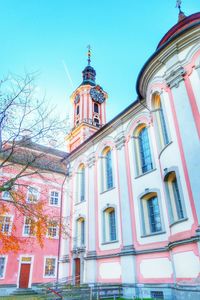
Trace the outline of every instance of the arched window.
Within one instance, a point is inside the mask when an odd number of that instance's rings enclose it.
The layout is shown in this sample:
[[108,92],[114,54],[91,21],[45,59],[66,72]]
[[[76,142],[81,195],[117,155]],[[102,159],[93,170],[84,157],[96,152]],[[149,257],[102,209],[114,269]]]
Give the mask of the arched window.
[[81,164],[78,169],[77,176],[77,202],[81,202],[85,201],[85,168],[84,164]]
[[155,94],[153,98],[153,107],[155,111],[155,120],[157,133],[159,140],[160,147],[161,149],[169,143],[169,138],[167,129],[166,122],[162,105],[161,98],[159,94]]
[[117,237],[116,230],[116,220],[115,209],[111,207],[105,209],[103,214],[104,222],[104,242],[111,242],[116,241]]
[[143,219],[143,234],[146,235],[155,234],[153,233],[161,232],[162,230],[162,224],[160,210],[158,198],[157,193],[149,193],[145,195],[141,198],[141,199]]
[[94,103],[94,111],[95,113],[99,113],[99,107],[97,103]]
[[77,231],[76,244],[78,247],[85,246],[85,219],[82,217],[78,219],[77,222]]
[[110,189],[113,187],[113,177],[112,162],[112,158],[111,149],[108,147],[106,147],[102,153],[102,187],[103,191]]
[[171,223],[173,223],[185,218],[186,217],[185,215],[184,202],[182,196],[181,189],[180,185],[177,180],[176,173],[173,171],[166,174],[165,179],[165,181],[167,189],[167,193],[169,201],[169,205],[170,213]]
[[76,114],[79,115],[80,108],[79,105],[77,105],[76,110]]
[[99,119],[98,118],[94,118],[94,126],[95,124],[98,128],[99,126]]
[[145,173],[153,169],[153,167],[151,153],[149,141],[148,132],[147,128],[145,126],[141,126],[143,127],[140,127],[136,130],[135,143],[136,160],[138,175]]

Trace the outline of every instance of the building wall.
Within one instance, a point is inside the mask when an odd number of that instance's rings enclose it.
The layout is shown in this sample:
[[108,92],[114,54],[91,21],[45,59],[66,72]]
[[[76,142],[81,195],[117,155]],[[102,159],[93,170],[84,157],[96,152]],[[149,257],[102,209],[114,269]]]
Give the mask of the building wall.
[[[81,281],[89,283],[100,283],[147,284],[166,284],[166,289],[178,282],[195,282],[199,276],[199,261],[198,234],[200,210],[199,205],[199,193],[198,189],[199,173],[197,169],[199,165],[199,116],[198,112],[199,102],[199,90],[200,76],[199,69],[200,53],[198,41],[190,39],[190,45],[180,48],[174,55],[170,55],[170,46],[161,53],[163,57],[162,66],[149,76],[144,102],[138,103],[132,106],[106,127],[71,155],[71,173],[69,179],[69,185],[72,189],[71,198],[66,202],[70,203],[72,227],[72,237],[69,247],[68,276],[75,276],[75,259],[80,257],[82,269]],[[158,196],[162,226],[162,231],[157,234],[144,235],[144,218],[141,206],[141,196],[151,192],[156,192]],[[135,130],[143,124],[147,125],[153,164],[153,169],[149,172],[138,176],[137,169],[135,142]],[[170,170],[175,171],[179,186],[184,208],[184,218],[180,221],[172,223],[170,218],[169,199],[166,188],[165,177]],[[162,101],[169,141],[166,146],[161,149],[159,145],[155,111],[152,102],[152,98],[155,93],[159,94]],[[102,212],[107,207],[114,207],[116,212],[117,237],[115,242],[109,243],[104,243],[102,238],[104,233]],[[112,155],[113,188],[102,192],[102,152],[105,147],[110,147]],[[77,186],[76,182],[78,167],[82,162],[85,166],[85,187],[85,202],[77,203],[76,198]],[[77,247],[74,241],[76,237],[76,221],[80,216],[85,218],[86,225],[85,236],[86,240],[84,248]]]
[[[35,236],[29,237],[24,234],[24,221],[25,217],[15,208],[13,207],[12,203],[7,203],[9,210],[9,215],[13,215],[13,225],[16,229],[15,235],[21,239],[24,244],[23,249],[16,253],[11,251],[4,255],[6,258],[5,272],[3,278],[0,278],[0,285],[7,286],[14,285],[15,287],[19,287],[19,281],[21,266],[23,262],[27,262],[31,264],[29,280],[29,287],[35,284],[55,280],[57,273],[57,265],[59,253],[59,235],[54,238],[44,237],[43,243],[43,247],[40,246]],[[48,216],[58,220],[60,219],[61,198],[65,197],[63,184],[64,182],[64,175],[51,172],[43,172],[42,171],[37,174],[30,175],[23,177],[17,181],[18,188],[26,198],[27,196],[27,187],[34,187],[38,189],[39,193],[38,201],[44,201],[44,209]],[[45,276],[44,272],[45,264],[45,257],[56,258],[55,273],[53,276]],[[12,178],[16,175],[20,168],[20,166],[13,165],[12,167],[4,167],[1,176],[8,179]],[[59,193],[59,205],[50,205],[50,195],[51,191],[55,191]]]

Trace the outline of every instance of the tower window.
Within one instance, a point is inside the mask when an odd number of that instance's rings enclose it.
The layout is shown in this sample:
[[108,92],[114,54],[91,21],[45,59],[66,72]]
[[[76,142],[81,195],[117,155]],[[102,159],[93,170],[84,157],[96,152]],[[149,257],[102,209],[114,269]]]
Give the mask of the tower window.
[[77,105],[76,112],[77,115],[79,115],[80,110],[79,105]]
[[94,126],[95,124],[98,128],[99,126],[99,119],[98,118],[94,118]]
[[97,103],[94,103],[94,111],[95,113],[99,113],[99,107]]

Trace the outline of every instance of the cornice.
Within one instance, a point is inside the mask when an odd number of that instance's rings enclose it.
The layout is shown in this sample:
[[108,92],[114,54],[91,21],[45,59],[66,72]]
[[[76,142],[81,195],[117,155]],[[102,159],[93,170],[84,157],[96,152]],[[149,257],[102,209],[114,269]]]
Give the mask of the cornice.
[[[192,44],[193,44],[200,41],[200,27],[198,24],[193,27],[189,28],[179,36],[180,35],[176,36],[165,45],[156,51],[149,59],[143,67],[139,74],[137,81],[137,91],[141,98],[145,98],[148,85],[151,79],[155,74],[160,69],[164,66],[169,59],[171,57],[178,53]],[[180,61],[180,65],[184,65],[189,62],[184,61]]]

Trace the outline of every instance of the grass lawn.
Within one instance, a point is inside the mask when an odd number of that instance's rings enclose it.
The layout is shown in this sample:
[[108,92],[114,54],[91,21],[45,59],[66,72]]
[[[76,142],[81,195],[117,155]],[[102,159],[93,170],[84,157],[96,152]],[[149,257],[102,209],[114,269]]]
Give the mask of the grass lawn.
[[5,300],[3,299],[8,300],[35,300],[42,299],[37,296],[36,296],[22,295],[24,296],[20,295],[19,296],[17,295],[13,296],[0,296],[0,300]]

